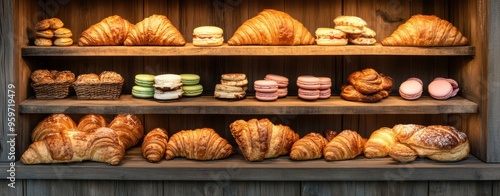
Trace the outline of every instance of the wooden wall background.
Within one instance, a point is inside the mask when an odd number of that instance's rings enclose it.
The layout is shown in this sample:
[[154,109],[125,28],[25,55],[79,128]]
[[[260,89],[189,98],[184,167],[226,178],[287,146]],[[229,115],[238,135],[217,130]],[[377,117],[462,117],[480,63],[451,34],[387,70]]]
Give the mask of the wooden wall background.
[[[290,125],[302,135],[310,131],[354,129],[366,137],[377,128],[400,123],[437,124],[449,124],[468,131],[467,135],[474,135],[471,144],[474,155],[498,161],[498,143],[500,133],[487,133],[488,126],[498,127],[498,123],[485,119],[497,106],[488,102],[500,95],[494,94],[487,98],[482,97],[496,86],[488,86],[490,79],[497,75],[487,75],[489,70],[493,70],[496,62],[487,62],[488,58],[494,56],[499,44],[488,45],[494,38],[486,39],[489,28],[484,26],[484,16],[492,20],[499,17],[499,3],[487,0],[450,1],[412,0],[318,0],[308,1],[290,0],[261,1],[225,0],[149,1],[139,0],[107,1],[53,0],[22,0],[2,2],[2,13],[7,18],[1,17],[3,39],[10,22],[17,27],[13,29],[16,46],[11,46],[2,40],[2,76],[15,72],[18,102],[34,95],[29,85],[30,72],[40,68],[61,70],[68,69],[78,74],[111,70],[118,72],[126,78],[124,93],[130,93],[134,75],[140,73],[160,74],[165,73],[196,73],[201,76],[206,96],[211,94],[222,73],[243,72],[247,74],[250,81],[262,78],[267,73],[282,74],[292,79],[304,74],[333,77],[333,94],[338,95],[340,86],[349,74],[361,69],[370,67],[394,78],[396,87],[408,77],[417,76],[427,83],[437,76],[455,77],[464,86],[461,95],[480,104],[480,113],[471,115],[322,115],[318,116],[296,115],[215,115],[142,115],[147,130],[160,126],[166,128],[172,134],[180,130],[202,127],[212,127],[234,144],[227,125],[237,119],[269,117],[273,122]],[[369,27],[376,31],[378,41],[388,36],[402,23],[415,13],[432,14],[451,21],[468,37],[476,48],[476,55],[473,60],[465,57],[347,56],[247,57],[43,57],[21,58],[20,47],[31,44],[33,40],[32,28],[38,20],[50,17],[59,17],[74,32],[73,40],[78,40],[79,34],[93,24],[110,15],[117,14],[135,23],[153,14],[164,14],[176,25],[189,43],[192,38],[192,29],[202,25],[215,25],[224,28],[226,41],[239,26],[265,8],[271,8],[284,11],[303,23],[313,34],[317,27],[332,27],[334,18],[339,15],[356,15],[366,20]],[[19,180],[16,189],[4,188],[7,181],[1,180],[0,195],[95,195],[149,195],[153,194],[176,195],[330,195],[334,194],[351,195],[499,195],[500,185],[499,181],[426,181],[410,182],[406,181],[364,182],[230,182],[212,181],[208,182],[136,181],[103,181]],[[33,114],[19,114],[18,141],[17,146],[18,152],[23,152],[28,147],[30,130],[47,115]],[[297,86],[293,83],[289,87],[290,94],[296,94]],[[498,32],[498,25],[489,22],[495,29],[489,33]],[[487,63],[494,67],[478,66]],[[9,10],[15,11],[9,18]],[[484,154],[490,151],[497,154]],[[72,115],[77,119],[80,115]]]

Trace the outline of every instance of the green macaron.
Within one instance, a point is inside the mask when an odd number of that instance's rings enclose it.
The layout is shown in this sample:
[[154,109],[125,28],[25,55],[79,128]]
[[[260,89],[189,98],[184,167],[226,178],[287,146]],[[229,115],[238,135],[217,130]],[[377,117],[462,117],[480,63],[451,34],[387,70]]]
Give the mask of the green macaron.
[[200,80],[200,76],[196,74],[180,74],[183,85],[190,86],[190,85],[194,85],[198,84]]
[[149,87],[153,86],[154,82],[154,77],[156,76],[149,74],[137,74],[135,77],[135,84],[139,85],[140,86]]
[[154,94],[154,88],[152,87],[147,87],[141,86],[135,85],[137,86],[133,86],[132,91],[132,95],[137,98],[153,98]]
[[202,85],[198,84],[197,85],[185,86],[182,87],[183,91],[183,96],[191,97],[196,96],[202,95],[203,89]]

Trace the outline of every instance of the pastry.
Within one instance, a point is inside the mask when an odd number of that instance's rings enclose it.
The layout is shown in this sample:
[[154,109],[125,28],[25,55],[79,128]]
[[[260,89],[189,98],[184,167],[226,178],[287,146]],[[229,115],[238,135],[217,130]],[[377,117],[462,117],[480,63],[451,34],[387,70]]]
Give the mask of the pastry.
[[195,84],[197,85],[186,85],[182,86],[183,96],[190,97],[198,96],[202,94],[203,90],[203,86],[199,84]]
[[59,18],[52,18],[48,19],[48,20],[50,24],[50,27],[49,28],[54,30],[57,29],[61,28],[65,25],[64,24]]
[[246,79],[246,74],[242,73],[230,73],[226,74],[222,74],[221,77],[221,83],[222,85],[231,86],[237,86],[242,87],[247,86],[248,82],[247,77]]
[[216,84],[215,88],[214,97],[222,99],[228,99],[239,100],[245,98],[246,94],[246,87],[230,86],[220,84]]
[[468,39],[454,26],[449,22],[433,15],[424,15],[418,14],[413,16],[404,23],[399,26],[390,36],[382,40],[382,45],[387,46],[460,46],[468,44]]
[[73,35],[70,29],[66,28],[61,28],[54,30],[54,36],[57,38],[71,38]]
[[45,69],[41,69],[33,71],[30,77],[33,82],[36,83],[43,83],[54,82],[53,77],[52,79],[52,74],[49,70]]
[[42,20],[36,23],[35,26],[35,31],[43,31],[49,29],[50,25],[50,23],[49,19],[46,19]]
[[141,146],[141,152],[142,156],[150,162],[157,162],[161,160],[165,155],[167,147],[168,139],[168,134],[166,130],[162,128],[154,128],[154,129],[147,133],[145,137]]
[[336,131],[330,130],[326,130],[325,132],[324,130],[324,134],[323,132],[325,139],[326,137],[327,141],[331,141],[335,136],[337,136],[338,133]]
[[317,77],[305,75],[304,76],[300,76],[297,78],[297,82],[296,82],[298,87],[303,89],[314,90],[318,90],[321,86],[320,81],[321,80]]
[[91,132],[101,127],[106,127],[107,125],[105,118],[101,115],[97,114],[88,114],[84,116],[83,116],[78,123],[77,128],[79,130],[85,132]]
[[119,114],[107,125],[117,133],[120,144],[126,149],[136,145],[142,138],[144,134],[144,128],[141,121],[137,116],[130,114]]
[[47,138],[52,135],[59,135],[62,131],[63,130],[72,130],[77,128],[77,126],[75,122],[68,116],[64,114],[52,114],[44,119],[38,123],[36,127],[33,130],[31,134],[31,140],[34,142],[43,140]]
[[99,74],[99,78],[100,82],[112,82],[110,83],[122,82],[124,81],[123,77],[119,74],[113,71],[104,71]]
[[154,93],[155,91],[153,87],[148,87],[136,85],[132,88],[131,92],[134,97],[139,98],[153,98],[155,93]]
[[196,46],[220,46],[222,45],[224,40],[223,35],[223,31],[221,28],[214,26],[202,26],[195,28],[193,31],[193,45]]
[[348,41],[346,32],[332,28],[319,28],[315,31],[316,39],[316,43],[317,45],[326,46],[338,46],[347,45]]
[[372,45],[376,43],[376,38],[375,40],[376,32],[371,29],[367,27],[364,27],[364,31],[363,33],[355,34],[349,34],[348,37],[349,43],[357,45]]
[[399,93],[402,98],[408,100],[415,100],[421,97],[423,90],[423,81],[417,78],[410,78],[408,79],[400,85],[399,89]]
[[133,26],[129,21],[124,19],[117,15],[113,15],[108,17],[93,25],[81,33],[78,43],[79,46],[93,46],[97,45],[104,46],[122,45],[128,35],[130,30]]
[[368,158],[385,157],[389,155],[389,151],[393,145],[397,142],[395,135],[392,130],[392,128],[384,127],[382,127],[371,134],[364,147],[364,155]]
[[315,40],[314,38],[304,25],[287,14],[287,13],[271,9],[265,9],[254,17],[244,22],[236,31],[233,36],[229,39],[228,44],[233,46],[244,45],[309,45],[314,44]]
[[34,42],[35,45],[38,46],[52,46],[53,44],[52,40],[48,38],[36,38]]
[[354,86],[356,90],[363,94],[367,95],[376,93],[382,90],[386,90],[390,91],[393,85],[393,81],[391,77],[385,76],[383,74],[379,74],[378,72],[371,68],[367,68],[360,71],[354,72],[348,76],[347,81]]
[[83,84],[94,83],[98,83],[100,82],[100,78],[99,75],[92,73],[88,74],[80,74],[77,78],[75,82],[77,84]]
[[166,160],[170,160],[176,157],[186,157],[187,159],[202,160],[211,160],[222,159],[226,158],[233,153],[232,146],[223,138],[218,135],[213,129],[209,128],[200,128],[202,129],[188,130],[183,130],[172,135],[167,145],[166,157],[165,155]]
[[428,85],[428,89],[430,96],[434,98],[434,99],[443,100],[456,96],[459,90],[458,85],[458,84],[455,80],[451,79],[441,78],[436,78]]
[[184,85],[188,85],[186,86],[193,85],[197,85],[200,81],[200,76],[196,74],[180,74],[182,83]]
[[319,98],[320,96],[320,90],[312,90],[300,88],[298,90],[298,97],[305,100],[315,100]]
[[54,37],[54,31],[49,29],[45,30],[37,31],[36,30],[35,35],[38,39],[39,38],[46,38],[50,39]]
[[344,130],[338,134],[332,139],[328,143],[325,147],[323,153],[324,153],[324,157],[326,161],[333,161],[353,159],[362,153],[364,147],[365,141],[356,131],[350,130]]
[[404,163],[406,163],[414,161],[417,157],[417,153],[412,149],[406,145],[399,143],[394,143],[396,144],[392,146],[389,151],[389,156],[395,160]]
[[327,145],[328,141],[328,140],[321,135],[321,134],[313,132],[306,134],[303,138],[301,138],[293,144],[291,150],[290,154],[290,158],[293,160],[307,160],[318,159],[322,157],[323,155],[323,150],[326,145]]
[[74,43],[73,42],[72,38],[58,38],[54,40],[54,45],[57,46],[70,46]]
[[340,30],[346,33],[353,34],[359,34],[364,32],[365,31],[365,27],[367,24],[364,20],[356,16],[338,16],[333,21],[335,25],[334,28],[338,30]]
[[376,93],[367,95],[360,92],[356,90],[354,86],[349,84],[350,85],[342,85],[341,88],[341,92],[340,97],[346,100],[351,101],[369,103],[374,103],[386,98],[390,96],[389,91],[386,90],[382,90]]
[[162,15],[153,14],[135,25],[130,30],[124,41],[124,45],[133,45],[142,46],[146,45],[169,46],[181,46],[185,45],[186,41],[182,35],[166,16]]

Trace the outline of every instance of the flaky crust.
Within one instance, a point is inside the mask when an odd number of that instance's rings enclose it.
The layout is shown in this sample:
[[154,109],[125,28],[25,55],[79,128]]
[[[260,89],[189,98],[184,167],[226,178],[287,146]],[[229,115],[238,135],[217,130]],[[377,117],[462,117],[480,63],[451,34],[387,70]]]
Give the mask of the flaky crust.
[[305,28],[303,24],[293,18],[289,15],[287,13],[271,9],[265,9],[254,17],[244,22],[236,31],[233,36],[229,39],[228,44],[231,45],[310,45],[315,43],[315,37]]
[[367,95],[363,94],[356,90],[354,86],[352,85],[342,85],[341,88],[341,92],[340,97],[346,100],[359,102],[372,103],[377,102],[388,97],[390,92],[386,90],[382,90],[376,93]]
[[346,160],[353,159],[362,153],[365,141],[356,131],[350,130],[345,130],[341,132],[326,145],[323,151],[324,157],[326,161],[331,161]]
[[102,115],[98,114],[87,114],[80,119],[77,126],[77,129],[84,132],[91,132],[101,127],[106,127],[107,124],[105,119]]
[[368,140],[365,144],[364,149],[364,153],[365,157],[369,158],[384,157],[388,156],[391,148],[396,142],[397,141],[394,133],[391,128],[386,127],[382,127],[371,134]]
[[218,135],[213,129],[209,128],[199,128],[201,129],[189,130],[183,130],[172,135],[172,136],[168,142],[165,156],[166,160],[170,160],[176,157],[186,157],[187,159],[200,160],[210,160],[223,159],[227,157],[232,154],[233,150],[231,145],[223,138]]
[[39,122],[35,128],[33,130],[31,136],[32,141],[34,142],[43,140],[48,137],[52,135],[58,135],[64,130],[76,129],[77,127],[76,123],[67,115],[63,114],[52,114],[43,120]]
[[168,134],[166,130],[162,128],[154,128],[154,129],[147,133],[145,137],[141,146],[141,152],[143,157],[150,162],[157,162],[161,160],[165,155],[167,147],[168,139]]
[[108,17],[93,25],[84,31],[82,33],[77,44],[80,46],[106,45],[112,46],[113,45],[122,45],[126,38],[130,30],[134,26],[129,21],[117,15],[113,15]]
[[136,116],[132,114],[119,114],[110,122],[109,127],[110,128],[117,132],[118,138],[120,142],[124,147],[126,149],[136,145],[144,135],[144,128],[140,119]]
[[178,46],[182,46],[186,44],[186,42],[183,36],[179,31],[166,16],[162,15],[157,15],[155,14],[151,16],[136,24],[130,31],[124,43],[126,45],[161,45]]
[[389,150],[389,156],[395,160],[404,163],[406,163],[414,161],[417,157],[417,153],[411,148],[408,146],[407,145],[396,142]]
[[379,73],[372,68],[368,68],[360,71],[356,71],[352,73],[348,76],[347,81],[354,86],[356,90],[362,93],[367,95],[376,93],[382,90],[386,90],[390,91],[393,85],[393,81],[392,78]]
[[326,146],[328,142],[327,139],[320,134],[319,133],[311,132],[306,135],[302,138],[301,138],[293,144],[291,150],[290,154],[290,158],[293,160],[307,160],[318,159],[322,157],[323,155],[323,150],[325,146]]
[[459,46],[468,44],[468,39],[454,26],[449,22],[433,15],[422,15],[418,14],[413,16],[394,31],[392,35],[382,40],[382,45],[389,46]]

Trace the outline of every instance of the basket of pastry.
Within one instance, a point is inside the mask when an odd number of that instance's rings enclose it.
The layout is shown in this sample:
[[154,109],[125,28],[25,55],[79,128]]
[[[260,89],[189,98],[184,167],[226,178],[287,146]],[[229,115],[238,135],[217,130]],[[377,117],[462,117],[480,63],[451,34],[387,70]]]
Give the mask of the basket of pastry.
[[69,93],[70,88],[72,84],[75,80],[75,75],[70,71],[62,71],[41,69],[36,71],[32,72],[31,77],[32,82],[31,85],[35,92],[36,99],[59,99],[67,97]]
[[111,71],[105,71],[98,75],[93,73],[87,74],[83,74],[79,75],[73,85],[78,99],[103,99],[107,100],[114,99],[118,99],[121,93],[124,80],[121,75],[115,72]]

